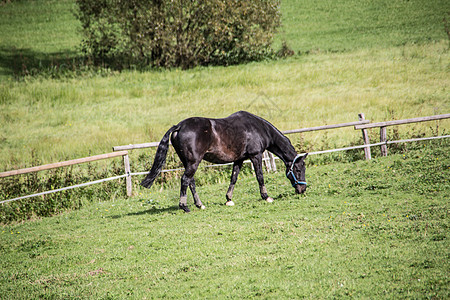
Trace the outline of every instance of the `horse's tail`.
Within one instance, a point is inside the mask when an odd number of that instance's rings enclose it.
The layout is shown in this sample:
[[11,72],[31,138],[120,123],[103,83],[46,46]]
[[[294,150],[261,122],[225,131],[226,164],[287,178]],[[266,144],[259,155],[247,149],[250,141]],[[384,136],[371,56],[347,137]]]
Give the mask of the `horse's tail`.
[[169,144],[169,140],[171,133],[179,129],[179,125],[175,125],[168,130],[165,134],[160,142],[156,152],[155,158],[152,167],[150,171],[144,180],[140,184],[146,188],[150,188],[157,177],[160,173],[165,164]]

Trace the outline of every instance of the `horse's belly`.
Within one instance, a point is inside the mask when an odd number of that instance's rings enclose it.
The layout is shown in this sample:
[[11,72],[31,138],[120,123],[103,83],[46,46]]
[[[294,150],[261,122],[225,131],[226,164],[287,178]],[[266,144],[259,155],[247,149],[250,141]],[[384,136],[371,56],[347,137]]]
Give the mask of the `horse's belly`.
[[220,164],[233,162],[237,160],[238,158],[234,155],[229,154],[225,153],[220,153],[207,152],[204,156],[204,160],[208,161],[208,162]]

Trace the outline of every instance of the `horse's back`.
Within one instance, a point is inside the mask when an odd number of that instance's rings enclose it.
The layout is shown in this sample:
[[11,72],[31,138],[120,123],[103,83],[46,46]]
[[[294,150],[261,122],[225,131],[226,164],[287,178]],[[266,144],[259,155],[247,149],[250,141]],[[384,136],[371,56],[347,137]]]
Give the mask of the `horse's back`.
[[178,153],[182,153],[189,160],[195,160],[201,157],[208,161],[216,163],[225,163],[243,159],[261,152],[268,146],[270,139],[267,126],[268,122],[250,113],[243,111],[239,111],[225,118],[218,119],[214,119],[199,117],[193,117],[183,120],[178,124],[179,130],[173,134],[171,140]]

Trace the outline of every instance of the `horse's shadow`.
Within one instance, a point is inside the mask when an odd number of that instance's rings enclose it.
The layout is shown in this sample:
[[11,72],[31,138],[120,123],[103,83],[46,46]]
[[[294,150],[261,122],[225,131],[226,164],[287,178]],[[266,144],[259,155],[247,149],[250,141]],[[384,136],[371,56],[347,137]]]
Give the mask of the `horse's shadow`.
[[176,206],[171,206],[169,207],[160,207],[162,208],[153,207],[149,209],[141,211],[128,213],[127,214],[110,216],[111,219],[118,219],[127,216],[127,217],[132,216],[151,215],[157,215],[165,213],[170,213],[170,212],[174,213],[178,211],[180,207]]
[[[180,209],[178,205],[172,205],[174,206],[162,207],[158,207],[154,206],[148,209],[136,212],[127,213],[127,214],[118,215],[110,216],[111,219],[118,219],[126,216],[130,217],[131,216],[154,215],[158,215],[166,213],[175,213],[179,211],[180,211]],[[272,198],[275,200],[282,201],[289,199],[291,196],[292,198],[292,193],[288,191],[280,193]],[[209,206],[224,206],[224,203],[209,203],[208,207]],[[299,195],[297,196],[301,196],[303,195]]]
[[179,209],[178,205],[174,206],[157,208],[158,207],[153,207],[149,209],[143,211],[135,212],[127,214],[127,216],[134,216],[147,215],[145,214],[155,215],[170,212],[177,212]]

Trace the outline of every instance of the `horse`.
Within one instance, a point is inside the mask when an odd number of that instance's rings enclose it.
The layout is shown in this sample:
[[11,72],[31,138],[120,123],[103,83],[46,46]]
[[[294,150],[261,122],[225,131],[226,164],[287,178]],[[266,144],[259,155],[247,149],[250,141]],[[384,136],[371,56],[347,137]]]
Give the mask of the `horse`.
[[232,196],[239,172],[245,160],[249,159],[253,165],[260,191],[261,198],[268,202],[273,202],[273,198],[269,197],[264,182],[262,164],[262,153],[267,150],[278,156],[284,163],[286,167],[286,175],[294,188],[296,193],[301,194],[305,192],[307,184],[305,180],[305,160],[307,153],[303,155],[298,154],[288,138],[284,135],[271,123],[260,117],[245,111],[239,111],[225,118],[217,119],[198,117],[188,118],[173,126],[165,133],[158,146],[153,164],[147,176],[140,184],[146,188],[150,188],[165,164],[169,143],[169,138],[185,169],[181,182],[179,208],[186,212],[190,212],[187,202],[187,188],[189,187],[192,193],[195,205],[201,209],[205,209],[196,191],[194,175],[202,159],[216,164],[233,163],[230,185],[226,194],[226,205],[233,206]]

